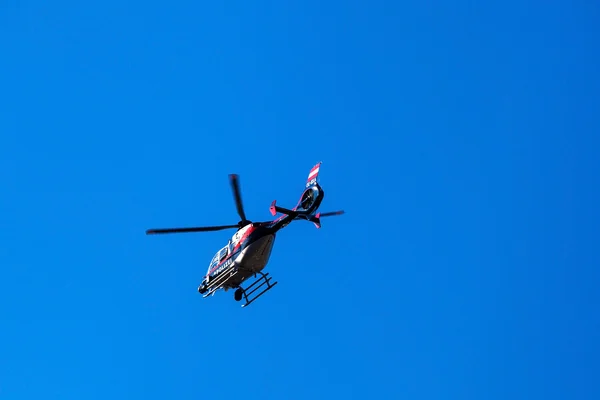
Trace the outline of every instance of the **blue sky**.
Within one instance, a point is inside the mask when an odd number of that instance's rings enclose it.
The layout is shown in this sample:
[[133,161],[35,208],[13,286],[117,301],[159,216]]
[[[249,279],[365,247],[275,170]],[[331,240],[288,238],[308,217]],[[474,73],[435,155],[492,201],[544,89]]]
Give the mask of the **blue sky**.
[[[598,161],[598,7],[589,2],[506,1],[496,5],[445,1],[413,2],[250,2],[204,3],[188,1],[21,2],[7,0],[0,9],[0,399],[164,399],[168,398],[323,399],[597,399],[600,395],[597,234],[599,219]],[[229,291],[205,300],[195,291],[214,252],[224,245],[233,231],[157,237],[144,236],[146,228],[237,223],[238,219],[226,174],[240,173],[246,213],[255,221],[270,219],[269,205],[275,198],[282,207],[295,205],[311,166],[323,160],[320,177],[326,195],[322,211],[346,209],[345,216],[324,220],[322,230],[300,221],[280,232],[267,270],[280,284],[249,307],[242,310]]]

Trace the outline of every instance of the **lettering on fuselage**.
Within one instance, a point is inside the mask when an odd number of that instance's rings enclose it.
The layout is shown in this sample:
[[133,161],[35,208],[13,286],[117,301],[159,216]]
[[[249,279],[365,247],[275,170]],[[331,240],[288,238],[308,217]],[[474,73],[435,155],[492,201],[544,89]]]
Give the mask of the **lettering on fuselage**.
[[219,267],[214,271],[213,275],[216,275],[220,273],[227,268],[233,263],[233,258],[230,258],[227,260]]

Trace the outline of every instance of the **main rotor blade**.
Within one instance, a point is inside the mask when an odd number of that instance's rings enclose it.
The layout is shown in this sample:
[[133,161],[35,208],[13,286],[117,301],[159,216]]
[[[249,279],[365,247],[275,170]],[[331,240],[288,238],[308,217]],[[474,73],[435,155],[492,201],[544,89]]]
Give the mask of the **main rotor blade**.
[[338,211],[332,212],[320,213],[320,217],[325,217],[330,216],[341,215],[345,213],[343,210]]
[[215,231],[227,229],[238,228],[240,227],[236,224],[237,225],[226,225],[218,226],[200,227],[178,228],[152,229],[148,229],[146,232],[147,235],[154,234],[184,233],[197,232]]
[[243,206],[241,195],[239,180],[239,176],[236,174],[231,174],[229,175],[232,188],[234,195],[235,202],[237,210],[242,222],[247,221]]

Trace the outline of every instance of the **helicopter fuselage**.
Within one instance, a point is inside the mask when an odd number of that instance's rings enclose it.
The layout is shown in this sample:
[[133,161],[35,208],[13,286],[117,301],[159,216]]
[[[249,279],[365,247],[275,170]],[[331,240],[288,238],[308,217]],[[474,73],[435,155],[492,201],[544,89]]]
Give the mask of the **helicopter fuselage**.
[[[245,279],[264,269],[269,260],[275,239],[275,233],[266,232],[264,228],[251,226],[248,228],[249,234],[242,244],[233,248],[232,252],[216,265],[210,269],[204,280],[203,284],[205,285],[215,279],[220,275],[229,271],[238,272],[222,283],[222,287],[227,289],[239,286]],[[233,247],[230,243],[229,247]]]

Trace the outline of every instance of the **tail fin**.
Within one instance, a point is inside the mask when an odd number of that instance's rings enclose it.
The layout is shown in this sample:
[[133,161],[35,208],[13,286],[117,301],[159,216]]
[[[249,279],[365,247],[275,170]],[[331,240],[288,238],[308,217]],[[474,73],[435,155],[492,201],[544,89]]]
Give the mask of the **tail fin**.
[[296,206],[292,209],[288,209],[283,207],[277,206],[276,201],[272,202],[269,209],[272,215],[274,216],[278,213],[283,213],[295,219],[307,220],[314,223],[317,228],[321,227],[320,217],[332,215],[336,215],[339,213],[314,214],[319,207],[324,195],[323,191],[318,184],[318,178],[321,162],[318,162],[310,171],[305,186],[305,188]]
[[319,172],[320,166],[322,162],[319,162],[310,170],[305,187],[307,188],[312,186],[316,184]]
[[315,214],[317,215],[307,217],[309,218],[307,219],[314,224],[317,229],[320,229],[321,227],[320,217],[320,213]]

